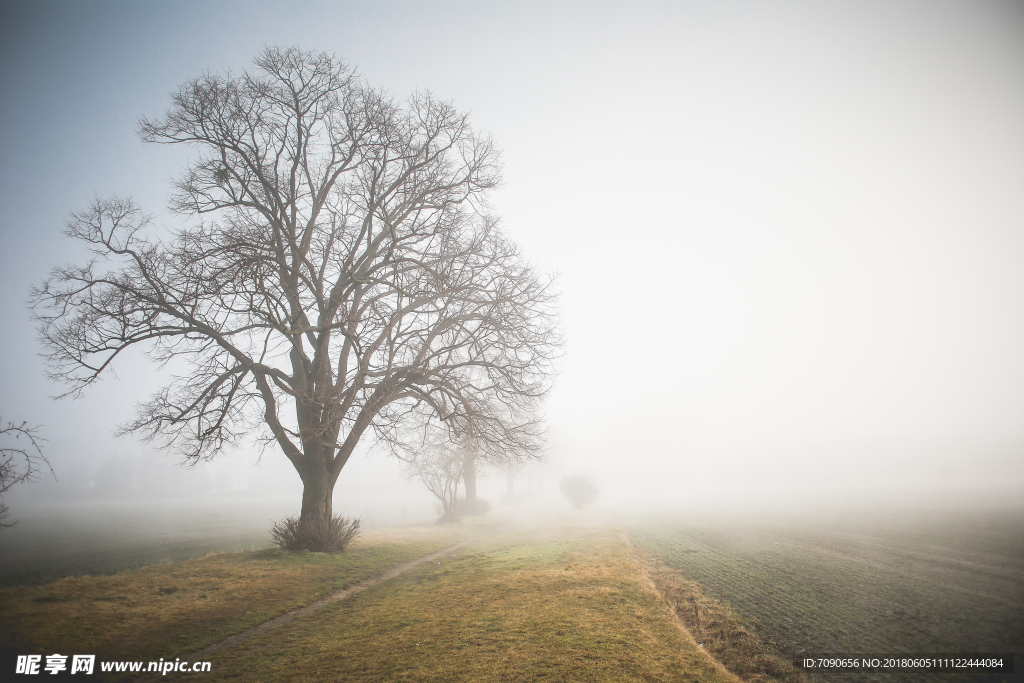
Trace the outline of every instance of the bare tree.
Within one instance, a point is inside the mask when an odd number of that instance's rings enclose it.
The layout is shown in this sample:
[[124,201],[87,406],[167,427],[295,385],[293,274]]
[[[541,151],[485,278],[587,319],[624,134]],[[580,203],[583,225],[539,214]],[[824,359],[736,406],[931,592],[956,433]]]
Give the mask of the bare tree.
[[[540,419],[520,411],[511,411],[498,401],[478,403],[458,431],[450,429],[440,433],[432,424],[420,425],[421,433],[394,442],[395,454],[406,463],[406,470],[410,478],[420,477],[427,484],[427,488],[441,500],[445,518],[451,518],[467,514],[485,514],[491,504],[477,497],[477,477],[481,469],[492,467],[500,469],[520,467],[526,461],[543,460],[543,441]],[[425,472],[433,479],[443,472],[443,479],[454,477],[462,480],[464,495],[460,500],[457,495],[458,481],[451,490],[451,509],[437,490],[437,485],[426,481]],[[450,487],[445,486],[446,495]]]
[[523,467],[522,462],[510,462],[502,465],[498,468],[505,474],[506,482],[506,487],[505,500],[511,502],[516,499],[515,486],[515,479],[520,473]]
[[[461,472],[464,490],[464,496],[461,509],[467,514],[483,514],[490,507],[489,503],[478,498],[477,489],[477,479],[481,472],[491,468],[504,469],[510,467],[520,466],[525,460],[541,458],[539,434],[530,434],[530,439],[519,439],[513,444],[507,439],[500,439],[495,443],[472,424],[470,435],[465,435],[452,446],[454,452],[461,461]],[[510,430],[506,429],[496,432],[502,436],[506,436]]]
[[414,457],[406,461],[405,470],[409,478],[418,478],[438,501],[441,521],[449,521],[458,517],[459,495],[459,485],[464,475],[464,461],[461,453],[442,443],[434,443],[418,451]]
[[462,470],[463,481],[465,493],[465,505],[468,510],[473,510],[478,503],[477,488],[477,476],[479,475],[477,464],[480,459],[478,453],[466,447],[462,452],[462,459],[463,463]]
[[453,104],[419,93],[400,105],[368,85],[331,54],[266,48],[255,61],[256,68],[239,76],[206,74],[181,86],[164,118],[141,120],[140,135],[146,142],[189,145],[199,152],[173,186],[170,209],[197,222],[162,239],[152,236],[151,220],[130,199],[98,199],[87,211],[70,215],[65,232],[88,245],[94,257],[84,265],[59,267],[32,295],[52,375],[77,395],[104,374],[123,351],[142,344],[157,363],[188,361],[189,369],[146,402],[123,429],[177,449],[191,462],[209,458],[254,431],[281,448],[303,480],[301,521],[331,519],[333,486],[360,439],[369,431],[382,443],[396,445],[414,428],[496,432],[495,442],[514,442],[531,429],[516,416],[530,415],[548,387],[556,341],[550,283],[530,269],[487,211],[486,195],[500,180],[499,156],[490,138],[476,134]]
[[[43,440],[39,435],[37,427],[30,427],[25,420],[19,424],[10,422],[4,423],[0,417],[0,497],[15,485],[35,480],[44,467],[53,474],[52,468],[42,451],[40,444]],[[4,522],[11,512],[6,504],[0,502],[0,528],[10,528],[17,522]]]

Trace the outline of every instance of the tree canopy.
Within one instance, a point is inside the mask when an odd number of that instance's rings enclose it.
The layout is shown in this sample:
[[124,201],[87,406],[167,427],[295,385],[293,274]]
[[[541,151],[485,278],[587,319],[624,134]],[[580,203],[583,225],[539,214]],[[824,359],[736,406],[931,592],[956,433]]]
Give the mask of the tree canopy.
[[32,300],[51,373],[76,396],[103,375],[127,348],[142,346],[155,361],[184,360],[189,368],[144,402],[123,430],[161,441],[193,461],[208,458],[252,433],[280,446],[304,482],[302,519],[330,517],[333,483],[365,433],[397,446],[415,429],[471,433],[508,454],[533,452],[537,402],[550,387],[551,363],[558,344],[550,280],[537,274],[497,225],[486,196],[500,181],[499,154],[491,138],[477,133],[453,103],[421,92],[400,103],[370,86],[347,65],[329,53],[267,47],[242,75],[207,73],[180,86],[163,118],[143,118],[138,131],[145,142],[189,146],[197,153],[173,184],[169,208],[186,219],[185,226],[164,231],[129,198],[101,198],[68,219],[65,233],[89,246],[92,256],[85,264],[59,266],[33,293]]

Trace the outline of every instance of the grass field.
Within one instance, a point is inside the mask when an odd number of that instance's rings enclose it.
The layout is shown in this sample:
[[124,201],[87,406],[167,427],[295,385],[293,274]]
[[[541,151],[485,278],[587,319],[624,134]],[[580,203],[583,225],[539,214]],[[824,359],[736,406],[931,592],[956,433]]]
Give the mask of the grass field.
[[0,535],[0,587],[45,583],[69,576],[109,574],[152,564],[201,557],[212,552],[233,552],[270,548],[271,542],[269,531],[271,514],[265,510],[241,505],[234,509],[226,507],[217,511],[187,506],[111,505],[56,507],[44,514],[28,516]]
[[[907,512],[888,513],[877,510],[791,518],[778,517],[756,521],[687,515],[622,518],[637,546],[688,579],[700,584],[705,593],[730,604],[752,629],[790,655],[823,654],[1024,652],[1024,515],[1019,511],[920,513]],[[923,681],[959,679],[947,673],[902,671],[893,673],[816,674],[814,680],[861,681]]]
[[[404,680],[471,681],[738,681],[691,638],[656,591],[626,537],[599,513],[568,513],[524,521],[419,568],[210,656],[214,671],[203,680],[274,681],[381,681]],[[0,591],[0,645],[6,654],[95,653],[100,660],[158,660],[185,656],[349,585],[388,566],[495,528],[499,519],[477,518],[450,525],[408,526],[372,533],[358,540],[347,554],[289,553],[273,550],[217,555],[187,561],[160,564],[107,576],[68,578],[57,582]]]
[[[156,563],[181,561],[201,557],[213,552],[235,552],[272,548],[269,530],[273,522],[294,513],[292,499],[256,501],[240,499],[219,501],[217,505],[177,502],[57,505],[22,516],[16,527],[0,532],[0,587],[45,583],[69,576],[110,574]],[[359,514],[365,531],[388,527],[417,519],[419,514],[405,520],[404,511],[384,515],[381,504],[370,515],[368,509]]]
[[604,520],[586,515],[572,515],[522,527],[490,538],[466,552],[362,593],[349,602],[338,604],[224,654],[219,663],[224,680],[267,681],[404,681],[436,680],[451,681],[736,681],[689,638],[645,579],[623,538]]
[[[789,518],[731,519],[681,515],[611,517],[599,512],[562,512],[512,519],[499,514],[448,525],[408,525],[366,532],[345,554],[293,553],[267,549],[159,563],[107,575],[79,576],[0,590],[0,647],[7,667],[13,654],[97,654],[99,660],[153,661],[186,656],[374,575],[388,567],[473,537],[477,540],[455,552],[209,656],[214,668],[203,680],[258,681],[740,681],[808,681],[790,662],[795,654],[925,652],[1020,651],[1024,606],[1024,518],[1018,513],[923,515],[860,514]],[[958,677],[930,672],[916,676],[906,671],[896,674],[812,675],[814,681],[953,681]]]
[[112,575],[71,577],[47,584],[0,590],[0,647],[7,653],[93,653],[104,659],[164,659],[192,652],[376,574],[384,567],[423,555],[494,527],[496,522],[482,521],[476,524],[403,528],[382,535],[373,532],[354,542],[348,553],[336,555],[317,553],[289,553],[274,549],[253,552],[216,554],[194,560],[156,564]]

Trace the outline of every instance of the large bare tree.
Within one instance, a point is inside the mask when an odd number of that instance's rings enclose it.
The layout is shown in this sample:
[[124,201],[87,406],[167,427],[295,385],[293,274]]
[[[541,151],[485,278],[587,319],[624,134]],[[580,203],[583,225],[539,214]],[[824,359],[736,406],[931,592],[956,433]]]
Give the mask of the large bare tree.
[[77,395],[102,376],[126,349],[142,345],[156,362],[189,368],[143,404],[124,429],[176,449],[192,462],[208,458],[255,431],[284,451],[304,483],[300,520],[314,522],[332,516],[332,493],[340,472],[365,434],[396,446],[413,429],[484,434],[495,449],[532,440],[536,402],[547,391],[556,342],[550,282],[534,272],[488,214],[487,194],[500,180],[499,156],[490,138],[476,133],[452,103],[421,93],[400,104],[369,86],[345,64],[328,53],[265,48],[253,69],[237,76],[208,73],[181,86],[165,116],[140,122],[140,135],[145,142],[189,145],[198,153],[174,184],[169,208],[191,221],[162,235],[131,199],[97,199],[87,211],[70,215],[65,232],[88,245],[93,257],[85,264],[60,266],[32,294],[51,373]]

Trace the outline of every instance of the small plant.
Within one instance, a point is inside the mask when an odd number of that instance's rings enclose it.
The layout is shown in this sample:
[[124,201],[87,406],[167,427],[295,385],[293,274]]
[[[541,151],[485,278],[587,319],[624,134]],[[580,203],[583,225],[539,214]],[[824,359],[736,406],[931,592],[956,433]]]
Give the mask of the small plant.
[[597,489],[589,477],[583,476],[564,477],[561,481],[560,488],[562,492],[575,508],[582,508],[591,504],[597,500],[598,494]]
[[271,529],[271,535],[275,543],[282,549],[293,551],[305,550],[317,552],[339,553],[344,551],[347,545],[359,534],[361,519],[349,519],[335,514],[331,519],[318,522],[301,522],[298,518],[292,517],[274,523]]
[[484,499],[476,499],[472,501],[461,499],[455,503],[453,517],[472,516],[482,516],[487,514],[492,508],[492,504],[488,501]]

